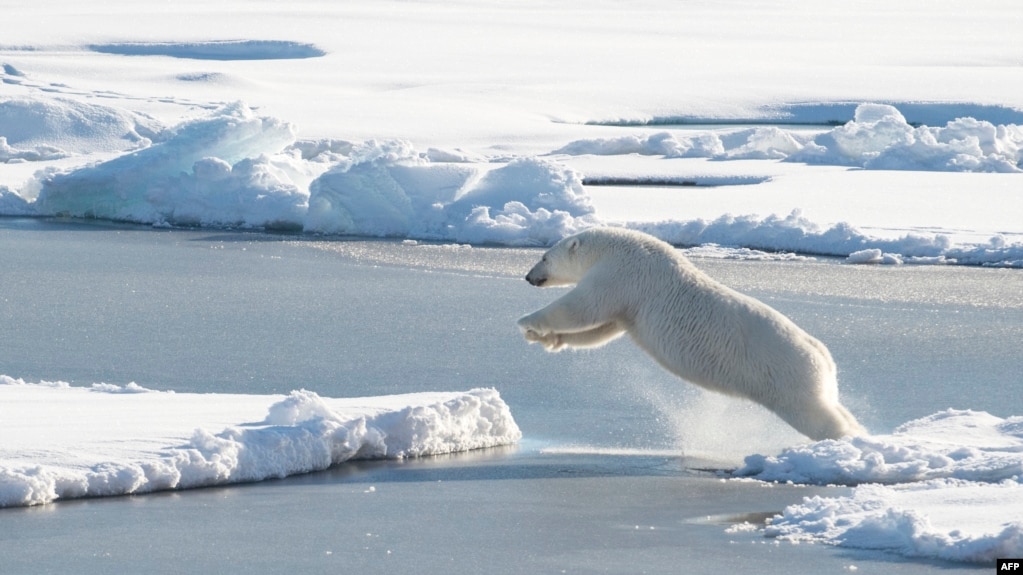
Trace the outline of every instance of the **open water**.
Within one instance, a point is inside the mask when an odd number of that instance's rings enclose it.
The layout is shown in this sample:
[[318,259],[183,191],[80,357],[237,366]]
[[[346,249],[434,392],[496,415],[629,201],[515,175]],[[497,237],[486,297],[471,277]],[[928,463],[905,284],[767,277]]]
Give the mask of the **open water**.
[[[910,560],[882,553],[776,542],[753,532],[725,532],[735,522],[758,521],[811,494],[843,494],[846,489],[725,481],[714,470],[740,465],[743,454],[765,453],[800,439],[781,423],[754,406],[708,396],[671,377],[625,340],[589,352],[548,354],[520,340],[516,318],[551,301],[558,292],[533,288],[520,279],[541,251],[417,245],[381,240],[329,240],[225,231],[183,231],[33,219],[0,219],[0,373],[33,381],[136,383],[153,389],[264,394],[304,388],[335,397],[497,387],[525,434],[515,448],[406,462],[360,462],[305,476],[248,485],[0,510],[3,573],[217,572],[386,573],[630,573],[815,572],[922,573],[943,570],[990,572],[983,568]],[[769,302],[827,344],[838,362],[843,400],[873,432],[886,432],[901,423],[951,407],[987,411],[1003,417],[1020,413],[1019,343],[1023,340],[1023,275],[1019,271],[956,267],[860,267],[832,261],[757,262],[699,259],[695,263],[723,282]]]

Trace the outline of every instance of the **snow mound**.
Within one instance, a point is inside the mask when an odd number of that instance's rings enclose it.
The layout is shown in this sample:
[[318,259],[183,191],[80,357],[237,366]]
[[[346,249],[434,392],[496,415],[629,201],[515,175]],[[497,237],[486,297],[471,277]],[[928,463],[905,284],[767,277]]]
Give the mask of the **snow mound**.
[[131,150],[146,147],[162,128],[155,120],[116,108],[59,98],[50,99],[12,98],[0,100],[0,163],[16,161],[39,161],[55,159],[75,154]]
[[823,441],[790,448],[775,456],[752,455],[746,458],[745,465],[733,474],[765,481],[819,484],[859,484],[848,497],[811,497],[782,511],[764,530],[766,535],[793,541],[817,541],[857,548],[882,549],[910,556],[969,562],[988,562],[998,557],[1013,557],[1023,554],[1023,529],[1018,502],[1023,500],[1023,417],[1000,418],[984,412],[949,410],[900,425],[892,434]]
[[355,399],[330,399],[302,389],[287,396],[267,396],[152,392],[136,385],[121,387],[102,383],[85,389],[60,382],[31,383],[0,375],[0,387],[4,416],[0,423],[5,442],[0,447],[0,507],[36,505],[69,498],[109,496],[263,480],[319,470],[353,459],[418,457],[512,444],[522,437],[509,409],[494,389],[477,389],[465,392],[428,393]]
[[58,215],[161,224],[200,225],[235,225],[253,227],[300,227],[308,195],[292,183],[287,173],[273,165],[266,156],[280,151],[295,140],[292,126],[273,118],[256,116],[244,105],[236,104],[224,108],[209,117],[189,122],[172,130],[167,140],[140,151],[89,167],[44,176],[34,209],[41,215]]

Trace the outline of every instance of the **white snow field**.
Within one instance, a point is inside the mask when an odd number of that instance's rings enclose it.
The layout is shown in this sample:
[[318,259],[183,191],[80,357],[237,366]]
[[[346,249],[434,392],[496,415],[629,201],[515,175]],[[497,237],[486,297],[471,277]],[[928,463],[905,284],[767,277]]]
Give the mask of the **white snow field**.
[[463,393],[428,393],[358,399],[329,399],[303,389],[284,396],[155,392],[136,385],[95,384],[88,388],[72,387],[64,382],[29,383],[0,374],[4,444],[0,449],[0,507],[44,504],[60,499],[121,495],[265,480],[319,470],[353,459],[403,458],[442,454],[512,444],[522,436],[507,407],[495,390],[475,390]]
[[[1016,0],[811,2],[534,1],[172,2],[42,0],[0,5],[0,216],[114,220],[164,228],[191,227],[283,232],[333,241],[349,235],[461,244],[540,247],[592,225],[635,227],[706,256],[766,259],[836,256],[851,264],[939,264],[1023,268],[1023,10]],[[0,385],[0,506],[28,506],[66,499],[260,480],[322,469],[350,458],[419,456],[515,443],[520,435],[509,409],[493,389],[338,400],[298,390],[289,395],[165,393],[127,386],[27,382],[5,367]],[[854,485],[848,496],[816,496],[787,508],[766,525],[737,525],[780,540],[820,542],[938,560],[986,564],[996,557],[1023,556],[1023,425],[1018,417],[952,409],[907,422],[887,434],[793,446],[773,455],[751,454],[729,480]]]
[[625,6],[609,3],[304,3],[297,5],[181,2],[172,9],[149,3],[112,2],[86,7],[47,1],[5,9],[0,102],[0,213],[104,218],[160,225],[234,226],[512,245],[544,245],[583,227],[609,222],[637,226],[676,244],[705,244],[844,256],[858,263],[960,263],[1020,267],[1023,209],[1018,197],[1023,141],[1023,104],[1013,43],[1021,9],[1010,2],[986,1],[965,6],[950,1],[914,8],[865,1],[824,8],[809,2],[682,5],[655,1]]

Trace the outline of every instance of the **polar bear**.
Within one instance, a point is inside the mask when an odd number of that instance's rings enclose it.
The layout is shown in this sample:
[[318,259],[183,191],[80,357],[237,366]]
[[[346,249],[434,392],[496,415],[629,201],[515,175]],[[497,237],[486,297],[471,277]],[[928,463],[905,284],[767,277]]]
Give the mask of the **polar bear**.
[[839,401],[835,364],[827,348],[779,312],[756,299],[734,291],[704,274],[670,245],[644,233],[620,228],[596,227],[558,241],[525,276],[532,286],[576,286],[549,305],[517,320],[526,341],[540,343],[549,351],[600,346],[626,333],[662,366],[684,380],[724,394],[748,398],[768,408],[798,431],[815,440],[862,434],[866,431]]

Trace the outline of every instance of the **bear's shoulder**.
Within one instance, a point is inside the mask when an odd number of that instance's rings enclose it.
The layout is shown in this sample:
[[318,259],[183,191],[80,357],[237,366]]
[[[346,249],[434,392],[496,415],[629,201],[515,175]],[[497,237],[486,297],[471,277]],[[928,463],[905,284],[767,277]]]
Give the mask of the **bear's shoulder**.
[[673,246],[651,235],[635,230],[613,227],[592,228],[583,233],[589,237],[589,241],[598,247],[621,253],[644,254],[664,254],[679,255]]
[[675,247],[653,236],[637,231],[621,228],[597,228],[590,233],[588,257],[592,257],[595,263],[599,262],[600,273],[619,277],[623,274],[631,274],[638,282],[640,276],[648,278],[665,278],[669,276],[688,282],[700,283],[711,280]]

